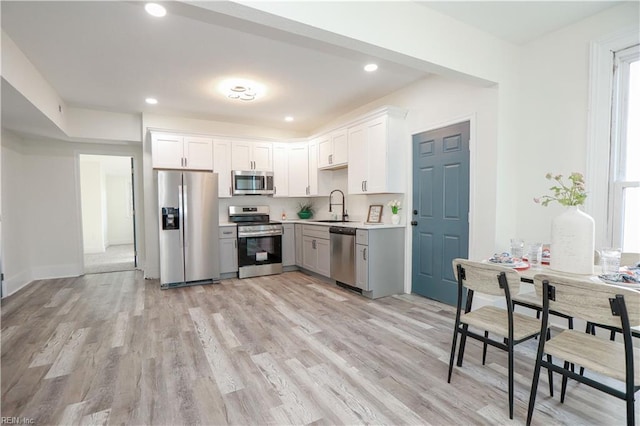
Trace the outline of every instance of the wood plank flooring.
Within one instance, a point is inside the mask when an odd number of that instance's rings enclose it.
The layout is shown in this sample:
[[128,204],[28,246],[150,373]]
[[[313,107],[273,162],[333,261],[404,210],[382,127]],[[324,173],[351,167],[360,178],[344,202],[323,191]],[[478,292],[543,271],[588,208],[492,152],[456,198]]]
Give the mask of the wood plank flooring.
[[[233,279],[214,285],[161,290],[157,280],[144,280],[140,272],[130,271],[39,281],[2,301],[1,364],[2,416],[32,419],[37,424],[225,425],[346,424],[428,425],[471,424],[524,424],[537,341],[516,347],[515,419],[508,420],[506,353],[490,347],[486,366],[481,366],[481,346],[469,340],[463,368],[455,367],[451,385],[446,382],[454,313],[452,308],[415,295],[400,295],[372,301],[299,272],[243,280]],[[556,381],[556,398],[549,398],[546,377],[543,373],[533,424],[625,424],[624,402],[571,382],[565,404],[559,402],[560,377]],[[636,404],[636,416],[640,419],[640,404]]]

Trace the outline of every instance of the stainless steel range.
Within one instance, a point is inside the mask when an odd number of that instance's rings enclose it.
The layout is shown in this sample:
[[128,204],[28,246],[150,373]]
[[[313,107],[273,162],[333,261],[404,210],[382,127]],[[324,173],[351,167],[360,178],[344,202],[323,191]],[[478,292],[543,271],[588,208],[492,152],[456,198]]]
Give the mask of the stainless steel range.
[[239,278],[244,278],[282,273],[282,240],[283,228],[280,222],[269,221],[269,206],[229,206],[229,221],[238,224],[238,254]]

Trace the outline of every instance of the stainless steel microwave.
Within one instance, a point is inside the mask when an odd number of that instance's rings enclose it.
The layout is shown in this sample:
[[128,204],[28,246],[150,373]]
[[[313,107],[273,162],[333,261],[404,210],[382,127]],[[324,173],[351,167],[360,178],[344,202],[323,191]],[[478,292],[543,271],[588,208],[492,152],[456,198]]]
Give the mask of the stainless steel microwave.
[[272,195],[274,192],[273,172],[261,171],[242,171],[234,170],[232,173],[233,195]]

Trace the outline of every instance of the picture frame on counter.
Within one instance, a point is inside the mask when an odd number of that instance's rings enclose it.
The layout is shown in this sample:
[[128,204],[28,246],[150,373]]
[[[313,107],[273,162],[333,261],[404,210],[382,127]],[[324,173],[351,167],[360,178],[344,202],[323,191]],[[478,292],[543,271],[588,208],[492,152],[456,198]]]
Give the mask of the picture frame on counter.
[[381,222],[383,207],[382,205],[370,205],[369,208],[367,219],[367,223],[381,223]]

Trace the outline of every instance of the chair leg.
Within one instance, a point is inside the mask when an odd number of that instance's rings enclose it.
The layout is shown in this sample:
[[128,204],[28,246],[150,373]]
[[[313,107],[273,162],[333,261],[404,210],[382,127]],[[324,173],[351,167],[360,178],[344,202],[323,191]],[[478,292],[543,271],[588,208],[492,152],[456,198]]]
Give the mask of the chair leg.
[[456,323],[454,329],[453,339],[452,344],[450,358],[448,374],[448,378],[447,382],[450,383],[451,378],[452,374],[454,360],[458,334],[458,329],[459,325],[460,324]]
[[[554,396],[553,383],[553,372],[551,369],[547,369],[548,373],[549,389],[550,398]],[[552,363],[552,356],[550,355],[546,355],[547,362]]]
[[[585,332],[586,334],[590,334],[595,335],[595,327],[593,323],[589,322],[587,322]],[[579,373],[581,376],[584,375],[584,367],[582,366],[580,367],[580,371]]]
[[468,325],[463,323],[461,335],[462,333],[460,344],[458,351],[457,367],[461,367],[462,366],[464,353],[466,342],[467,337]]
[[[482,365],[485,365],[486,360],[487,346],[488,346],[486,342],[487,341],[483,342],[483,352],[482,361]],[[488,339],[489,332],[485,330],[484,335],[485,339]]]
[[[539,350],[536,357],[536,361],[533,375],[530,395],[527,416],[526,425],[530,426],[534,409],[538,386],[541,367],[542,357],[543,354],[541,350]],[[550,378],[551,391],[552,391],[551,378],[551,373]],[[549,361],[550,357],[547,354],[547,360]]]
[[514,394],[514,355],[513,342],[511,339],[508,343],[508,367],[509,385],[508,383],[509,389],[508,388],[509,396],[509,415],[510,419],[513,419],[513,408],[514,402],[513,404]]
[[[564,403],[565,396],[568,379],[568,376],[565,374],[563,374],[561,392],[561,403]],[[564,364],[564,368],[566,371],[569,367],[569,362],[565,360]]]

